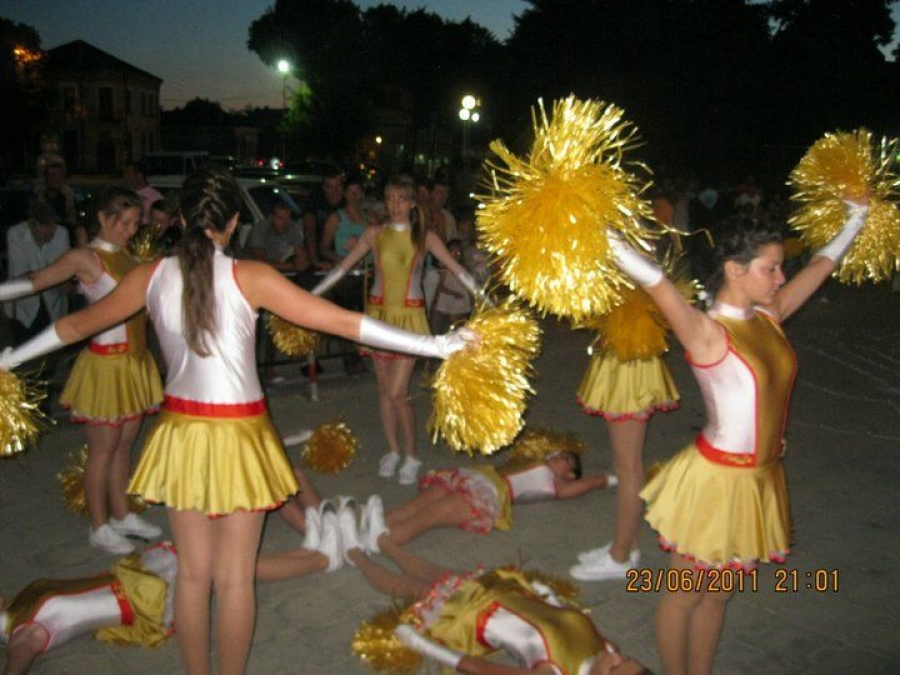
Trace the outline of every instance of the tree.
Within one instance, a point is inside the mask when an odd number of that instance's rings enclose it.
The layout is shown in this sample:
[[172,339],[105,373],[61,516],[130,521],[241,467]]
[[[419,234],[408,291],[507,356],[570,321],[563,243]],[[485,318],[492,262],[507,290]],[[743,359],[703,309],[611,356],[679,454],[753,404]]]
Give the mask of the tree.
[[0,17],[0,100],[4,101],[0,108],[0,129],[4,130],[0,136],[0,175],[8,174],[15,168],[24,169],[37,146],[37,135],[47,120],[46,95],[41,78],[41,64],[43,55],[39,33],[33,27]]

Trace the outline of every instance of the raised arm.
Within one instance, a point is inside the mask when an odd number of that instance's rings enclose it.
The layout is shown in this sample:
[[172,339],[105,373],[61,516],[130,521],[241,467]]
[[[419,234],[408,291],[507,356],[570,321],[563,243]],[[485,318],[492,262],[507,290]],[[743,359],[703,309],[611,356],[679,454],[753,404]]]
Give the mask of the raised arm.
[[827,244],[814,253],[809,263],[778,291],[772,309],[782,321],[799,309],[834,271],[848,251],[865,222],[868,208],[868,196],[861,198],[845,202],[845,222],[838,234]]
[[610,485],[610,478],[606,472],[594,475],[588,476],[575,480],[565,480],[555,479],[556,490],[558,499],[569,499],[583,495],[594,490],[606,488]]
[[703,312],[689,304],[672,282],[665,277],[662,269],[656,261],[641,254],[629,244],[617,236],[608,234],[610,247],[618,267],[647,292],[660,309],[669,324],[671,331],[696,362],[701,363],[709,363],[718,360],[725,352],[727,345],[725,336],[719,326]]

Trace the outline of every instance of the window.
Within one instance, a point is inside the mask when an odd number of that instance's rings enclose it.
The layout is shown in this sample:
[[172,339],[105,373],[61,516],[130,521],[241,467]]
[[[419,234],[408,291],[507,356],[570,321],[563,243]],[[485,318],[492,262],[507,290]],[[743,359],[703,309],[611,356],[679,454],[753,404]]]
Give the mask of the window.
[[98,117],[100,121],[113,121],[113,92],[111,87],[98,87]]

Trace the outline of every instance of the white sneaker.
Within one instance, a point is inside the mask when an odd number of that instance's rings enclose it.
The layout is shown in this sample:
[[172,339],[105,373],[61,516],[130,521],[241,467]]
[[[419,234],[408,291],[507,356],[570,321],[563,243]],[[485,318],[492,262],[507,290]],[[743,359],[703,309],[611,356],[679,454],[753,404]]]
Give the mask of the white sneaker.
[[570,575],[574,578],[583,581],[599,581],[625,579],[627,575],[628,570],[634,567],[634,563],[631,562],[631,556],[629,556],[629,561],[624,563],[619,563],[613,560],[607,551],[606,556],[599,560],[586,563],[580,563],[570,568]]
[[341,541],[337,513],[335,512],[333,504],[329,501],[322,514],[321,519],[321,538],[317,550],[328,558],[327,572],[331,572],[340,568],[343,564],[343,559],[341,553]]
[[343,506],[338,513],[338,522],[340,530],[340,547],[344,562],[353,566],[356,566],[348,556],[348,552],[353,549],[363,549],[360,539],[356,517],[355,506],[355,500],[352,506],[348,505]]
[[[613,542],[608,542],[600,547],[579,553],[578,556],[579,563],[589,563],[596,562],[603,559],[607,556]],[[633,549],[629,555],[629,562],[632,566],[636,566],[640,560],[640,549]]]
[[130,512],[121,520],[111,517],[109,520],[109,526],[118,534],[122,536],[134,536],[145,539],[150,539],[155,538],[161,535],[162,529],[137,515]]
[[310,550],[317,550],[321,539],[321,518],[318,509],[312,506],[308,506],[304,511],[305,519],[305,529],[303,542],[301,547]]
[[418,480],[418,474],[422,465],[421,461],[413,457],[407,456],[399,472],[399,483],[402,485],[408,485],[416,483]]
[[364,517],[363,521],[364,525],[361,533],[366,553],[372,554],[373,553],[378,554],[381,552],[378,543],[378,539],[381,534],[389,532],[385,520],[383,503],[379,495],[375,494],[370,496],[364,508]]
[[134,545],[128,540],[117,532],[107,523],[98,528],[90,531],[89,542],[91,546],[101,549],[111,554],[118,555],[126,555],[132,553],[135,549]]
[[382,457],[379,463],[378,474],[380,477],[387,478],[392,478],[400,461],[400,453],[390,452]]

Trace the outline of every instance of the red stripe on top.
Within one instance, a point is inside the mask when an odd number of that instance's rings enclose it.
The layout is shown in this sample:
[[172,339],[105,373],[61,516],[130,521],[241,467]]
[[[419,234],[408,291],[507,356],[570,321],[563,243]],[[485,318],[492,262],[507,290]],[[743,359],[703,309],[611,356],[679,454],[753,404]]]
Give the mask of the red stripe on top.
[[249,417],[264,414],[266,410],[264,399],[250,402],[232,404],[199,402],[166,395],[164,401],[163,407],[166,411],[195,416],[229,418]]

